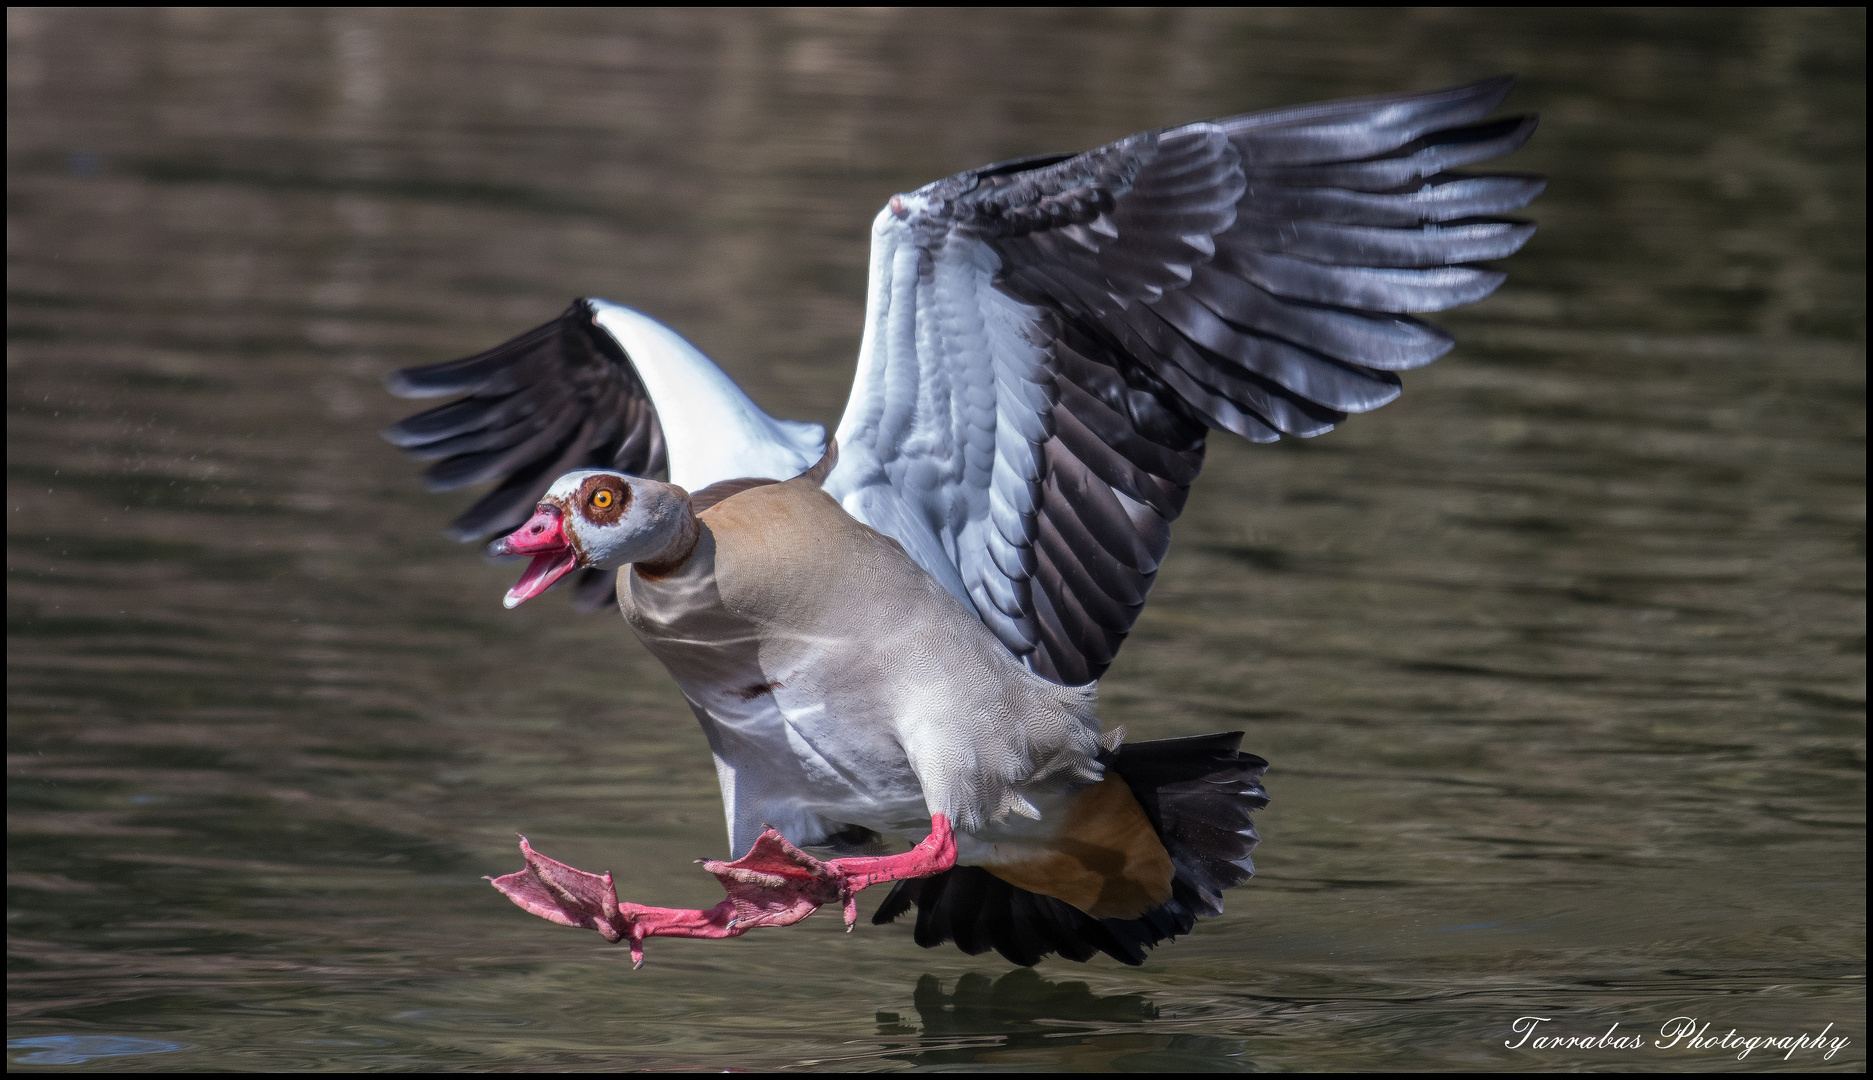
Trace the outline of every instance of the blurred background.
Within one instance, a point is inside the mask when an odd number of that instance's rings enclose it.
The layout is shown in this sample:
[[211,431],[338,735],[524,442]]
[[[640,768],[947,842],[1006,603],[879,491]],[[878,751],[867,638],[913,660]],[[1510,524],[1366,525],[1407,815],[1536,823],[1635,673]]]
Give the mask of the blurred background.
[[[1864,11],[1033,11],[74,10],[8,9],[8,870],[10,1058],[14,1068],[1632,1069],[1763,1068],[1728,1051],[1509,1051],[1512,1020],[1536,1013],[1561,1034],[1651,1034],[1675,1015],[1752,1035],[1846,1034],[1848,1050],[1768,1058],[1779,1067],[1864,1070]],[[1255,447],[1218,435],[1145,615],[1102,687],[1101,716],[1142,739],[1238,728],[1272,762],[1257,879],[1229,895],[1230,912],[1131,970],[1104,959],[1012,972],[1001,959],[917,949],[903,924],[842,934],[836,916],[729,942],[654,941],[643,971],[598,938],[524,916],[480,880],[518,867],[514,832],[574,865],[616,871],[632,900],[707,906],[721,894],[688,860],[725,847],[708,748],[674,686],[613,615],[578,616],[557,596],[506,613],[499,600],[515,573],[440,535],[473,492],[432,495],[376,430],[413,409],[381,392],[387,370],[479,352],[594,294],[644,309],[692,338],[776,416],[836,422],[861,331],[869,219],[891,194],[990,160],[1091,147],[1144,128],[1337,96],[1432,88],[1512,70],[1523,77],[1506,109],[1544,116],[1527,150],[1489,166],[1549,174],[1538,231],[1495,298],[1440,319],[1461,343],[1388,407],[1318,439]]]

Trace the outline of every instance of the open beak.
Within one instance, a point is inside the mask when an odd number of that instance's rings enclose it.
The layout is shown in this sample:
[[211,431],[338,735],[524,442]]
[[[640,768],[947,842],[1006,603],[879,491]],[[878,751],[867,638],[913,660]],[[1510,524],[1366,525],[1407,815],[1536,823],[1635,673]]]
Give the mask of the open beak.
[[576,568],[577,554],[564,534],[561,509],[550,504],[540,504],[532,518],[518,530],[493,542],[487,552],[490,556],[529,555],[532,559],[519,581],[504,595],[504,607],[511,609],[545,591],[566,574]]

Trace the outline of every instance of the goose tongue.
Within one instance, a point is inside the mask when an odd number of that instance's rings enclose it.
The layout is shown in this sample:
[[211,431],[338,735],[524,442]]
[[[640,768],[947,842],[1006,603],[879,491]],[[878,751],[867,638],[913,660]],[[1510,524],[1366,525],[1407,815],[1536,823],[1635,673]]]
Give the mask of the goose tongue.
[[575,568],[576,554],[568,547],[558,552],[535,555],[519,580],[505,595],[503,602],[506,608],[511,609],[547,590],[561,577]]
[[511,609],[545,591],[577,566],[577,553],[564,535],[560,509],[543,503],[527,523],[513,533],[494,542],[488,549],[489,556],[528,555],[534,556],[519,580],[504,596],[504,607]]

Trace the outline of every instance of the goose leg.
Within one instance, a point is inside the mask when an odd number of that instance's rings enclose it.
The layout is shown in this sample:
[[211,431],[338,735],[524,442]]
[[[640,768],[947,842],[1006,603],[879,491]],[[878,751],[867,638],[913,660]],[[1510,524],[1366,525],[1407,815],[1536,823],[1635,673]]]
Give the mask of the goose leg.
[[729,896],[709,910],[658,908],[618,900],[612,874],[593,875],[534,852],[524,835],[519,843],[527,868],[490,880],[494,887],[523,909],[557,924],[597,930],[609,941],[629,940],[635,967],[643,964],[643,940],[655,936],[722,938],[738,936],[756,927],[792,925],[827,903],[841,901],[848,933],[856,922],[856,892],[880,882],[932,876],[953,867],[956,857],[954,838],[946,816],[933,815],[931,834],[910,851],[894,856],[844,858],[822,861],[804,853],[771,827],[757,839],[747,854],[732,862],[697,860],[720,880]]

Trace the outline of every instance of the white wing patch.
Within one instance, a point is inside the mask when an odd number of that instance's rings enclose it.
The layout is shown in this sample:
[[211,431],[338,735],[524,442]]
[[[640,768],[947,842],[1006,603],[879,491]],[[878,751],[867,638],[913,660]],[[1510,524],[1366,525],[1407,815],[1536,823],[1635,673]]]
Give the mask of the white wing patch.
[[824,452],[824,430],[821,425],[776,419],[766,414],[710,359],[670,328],[634,309],[593,299],[594,321],[621,345],[655,406],[668,448],[670,482],[693,492],[719,481],[749,477],[787,480],[810,468]]

